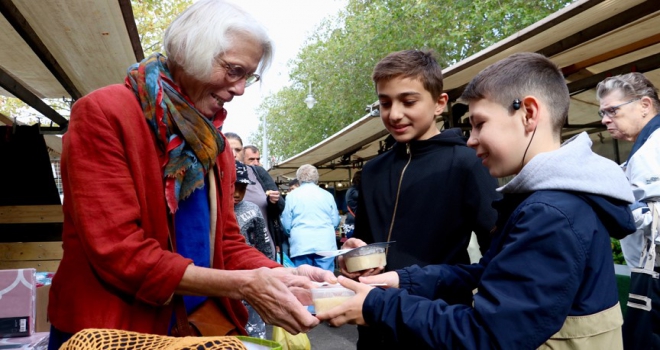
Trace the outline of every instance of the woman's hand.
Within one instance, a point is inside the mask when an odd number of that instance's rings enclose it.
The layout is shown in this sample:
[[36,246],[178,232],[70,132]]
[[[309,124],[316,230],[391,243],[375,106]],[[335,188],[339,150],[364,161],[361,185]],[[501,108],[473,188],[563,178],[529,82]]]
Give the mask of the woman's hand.
[[339,283],[345,287],[354,291],[356,295],[352,297],[342,304],[327,311],[316,315],[319,320],[323,321],[327,320],[332,326],[340,326],[346,324],[366,325],[362,313],[362,308],[365,300],[370,291],[375,288],[368,285],[353,281],[344,277],[339,277],[338,279]]
[[244,299],[256,310],[266,323],[280,326],[290,333],[295,335],[301,332],[307,332],[318,324],[319,320],[310,314],[300,301],[298,296],[294,292],[311,288],[313,284],[306,276],[297,276],[283,268],[269,269],[265,267],[250,271],[249,281],[239,287],[240,292]]
[[[343,254],[337,257],[337,262],[343,275],[353,279],[356,279],[361,276],[366,276],[377,275],[383,271],[384,267],[381,267],[370,269],[354,272],[348,272]],[[350,238],[342,245],[341,249],[347,249],[356,248],[367,245],[364,241],[356,238]]]
[[332,272],[308,265],[302,265],[296,268],[279,268],[271,269],[274,271],[276,278],[283,282],[296,297],[302,305],[312,305],[312,297],[310,289],[318,287],[317,285],[312,282],[325,282],[333,284],[337,283],[337,279]]

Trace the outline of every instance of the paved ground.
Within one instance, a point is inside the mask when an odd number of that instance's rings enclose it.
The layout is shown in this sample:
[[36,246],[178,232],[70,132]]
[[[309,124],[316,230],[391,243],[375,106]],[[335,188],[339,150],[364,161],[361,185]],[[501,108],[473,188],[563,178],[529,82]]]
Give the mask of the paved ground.
[[[338,328],[332,327],[326,324],[320,324],[308,333],[309,340],[312,346],[312,350],[353,350],[357,341],[358,335],[356,326],[350,325],[345,325]],[[272,339],[272,327],[267,325],[267,335],[268,339]]]

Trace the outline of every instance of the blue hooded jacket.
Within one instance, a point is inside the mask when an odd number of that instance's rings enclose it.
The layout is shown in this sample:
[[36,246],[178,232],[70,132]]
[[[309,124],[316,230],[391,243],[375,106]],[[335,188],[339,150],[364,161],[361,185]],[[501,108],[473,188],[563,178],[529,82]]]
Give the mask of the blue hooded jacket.
[[[567,316],[589,316],[617,305],[618,299],[611,249],[610,236],[620,238],[634,231],[635,227],[628,204],[634,199],[624,174],[615,163],[592,153],[590,137],[583,133],[566,142],[560,149],[535,156],[510,183],[499,189],[505,197],[493,205],[498,211],[498,220],[491,247],[477,265],[433,265],[422,268],[415,266],[399,270],[400,289],[374,289],[368,294],[363,307],[363,316],[368,325],[393,334],[399,343],[411,349],[537,349],[562,327]],[[473,305],[449,304],[444,301],[454,295],[470,292],[477,288]]]

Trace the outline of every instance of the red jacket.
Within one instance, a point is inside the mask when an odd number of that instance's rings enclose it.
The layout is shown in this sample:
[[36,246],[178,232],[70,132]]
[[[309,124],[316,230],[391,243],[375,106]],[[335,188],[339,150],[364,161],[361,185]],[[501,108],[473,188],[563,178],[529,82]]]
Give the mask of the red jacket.
[[[120,329],[156,334],[166,334],[172,314],[172,305],[164,305],[173,293],[191,260],[167,250],[168,225],[162,173],[154,137],[146,122],[139,104],[132,91],[122,85],[113,85],[95,91],[77,101],[73,107],[68,131],[64,136],[61,163],[64,198],[63,258],[51,286],[48,314],[53,326],[61,331],[71,333],[90,327]],[[213,268],[233,270],[280,266],[246,244],[237,224],[233,209],[233,194],[236,175],[233,155],[229,146],[217,158],[218,215]],[[226,309],[233,322],[242,329],[247,319],[247,314],[240,300],[219,298],[218,302]]]

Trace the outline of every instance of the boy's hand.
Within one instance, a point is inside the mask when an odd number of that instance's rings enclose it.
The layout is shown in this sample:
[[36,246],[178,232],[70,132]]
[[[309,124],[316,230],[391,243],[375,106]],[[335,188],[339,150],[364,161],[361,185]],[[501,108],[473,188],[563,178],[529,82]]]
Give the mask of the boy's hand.
[[345,287],[354,291],[356,295],[352,297],[342,304],[316,316],[321,321],[327,320],[330,325],[337,327],[347,323],[349,324],[366,325],[366,324],[362,315],[362,308],[367,295],[374,287],[369,286],[340,276],[338,279],[339,283]]
[[[352,279],[357,279],[358,277],[365,276],[377,275],[383,271],[384,267],[381,267],[354,272],[348,272],[344,259],[343,255],[337,256],[337,262],[342,274]],[[356,238],[350,238],[342,245],[341,249],[347,249],[356,248],[367,245],[364,241]]]
[[390,288],[399,288],[399,277],[398,273],[394,271],[390,271],[385,273],[373,276],[365,277],[359,277],[359,281],[364,284],[386,284],[381,287]]

